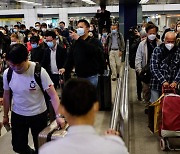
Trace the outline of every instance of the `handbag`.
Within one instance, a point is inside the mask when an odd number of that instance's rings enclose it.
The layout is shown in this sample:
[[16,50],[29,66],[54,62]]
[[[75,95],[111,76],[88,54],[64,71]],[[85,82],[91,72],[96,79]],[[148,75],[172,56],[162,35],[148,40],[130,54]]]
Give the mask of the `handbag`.
[[156,133],[159,131],[159,126],[161,125],[162,117],[162,109],[161,102],[164,96],[164,92],[158,99],[159,100],[157,100],[150,105],[149,104],[148,113],[148,126],[151,132]]
[[142,82],[146,83],[146,84],[150,83],[151,75],[150,68],[150,64],[146,64],[142,69],[142,70],[139,75],[140,78]]

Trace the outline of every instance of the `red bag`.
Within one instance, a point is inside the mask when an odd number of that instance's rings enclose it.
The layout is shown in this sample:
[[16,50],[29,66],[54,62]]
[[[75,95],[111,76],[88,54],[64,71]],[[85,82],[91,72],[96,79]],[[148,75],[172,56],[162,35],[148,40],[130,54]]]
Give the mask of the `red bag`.
[[180,131],[180,95],[174,94],[167,94],[169,95],[165,95],[162,101],[163,101],[162,104],[162,130],[163,130]]

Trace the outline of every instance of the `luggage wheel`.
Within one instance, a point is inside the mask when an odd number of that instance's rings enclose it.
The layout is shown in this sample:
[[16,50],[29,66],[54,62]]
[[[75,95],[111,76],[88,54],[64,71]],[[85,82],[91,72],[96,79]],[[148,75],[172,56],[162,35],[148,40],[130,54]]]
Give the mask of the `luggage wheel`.
[[162,151],[168,151],[169,149],[169,145],[168,140],[164,139],[166,138],[161,138],[160,141],[160,147]]

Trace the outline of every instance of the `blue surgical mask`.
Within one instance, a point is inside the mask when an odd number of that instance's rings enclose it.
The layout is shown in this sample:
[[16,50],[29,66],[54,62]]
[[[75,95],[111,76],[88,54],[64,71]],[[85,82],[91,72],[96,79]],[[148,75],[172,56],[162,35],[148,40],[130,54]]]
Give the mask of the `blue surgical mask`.
[[103,33],[103,36],[106,37],[107,37],[107,33]]
[[113,30],[111,31],[113,34],[117,33],[117,30]]
[[54,43],[51,41],[52,42],[47,42],[47,44],[49,48],[53,48],[54,47]]
[[37,43],[33,43],[35,44],[31,44],[31,45],[33,49],[38,47]]
[[85,28],[77,28],[79,29],[75,29],[77,30],[77,34],[80,36],[83,36],[85,34],[84,29]]
[[24,30],[19,30],[23,33],[26,31]]
[[17,30],[18,29],[13,29],[13,33],[14,31],[16,34]]

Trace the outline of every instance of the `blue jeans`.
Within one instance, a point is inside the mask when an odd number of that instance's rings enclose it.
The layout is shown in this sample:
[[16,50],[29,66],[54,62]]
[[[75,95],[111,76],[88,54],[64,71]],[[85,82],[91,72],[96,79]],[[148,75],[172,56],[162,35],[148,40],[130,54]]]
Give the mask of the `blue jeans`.
[[92,83],[95,87],[97,87],[98,81],[98,75],[94,75],[86,78],[83,79],[86,79]]
[[151,89],[151,94],[150,103],[152,103],[156,101],[160,96],[160,92],[157,90],[155,90]]

